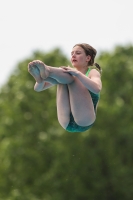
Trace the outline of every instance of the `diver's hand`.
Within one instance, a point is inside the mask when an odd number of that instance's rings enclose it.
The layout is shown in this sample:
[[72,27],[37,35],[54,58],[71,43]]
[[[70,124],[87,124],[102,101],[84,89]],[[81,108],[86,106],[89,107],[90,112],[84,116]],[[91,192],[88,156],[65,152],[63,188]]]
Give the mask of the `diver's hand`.
[[63,72],[68,73],[74,76],[77,76],[79,72],[79,71],[74,68],[73,68],[69,66],[67,67],[61,67],[63,70]]

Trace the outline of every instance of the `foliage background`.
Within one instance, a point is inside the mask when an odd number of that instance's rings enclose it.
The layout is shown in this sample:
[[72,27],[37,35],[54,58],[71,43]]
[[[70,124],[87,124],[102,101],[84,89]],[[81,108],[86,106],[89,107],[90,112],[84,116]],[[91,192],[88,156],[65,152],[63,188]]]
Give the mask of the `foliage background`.
[[133,196],[133,134],[133,111],[132,107],[133,103],[132,89],[133,75],[133,46],[117,46],[110,52],[102,52],[96,60],[102,67],[103,71],[102,76],[103,88],[101,92],[101,98],[98,108],[97,119],[94,126],[88,131],[81,133],[69,133],[62,129],[57,120],[56,107],[56,86],[40,93],[36,93],[33,89],[34,83],[34,79],[27,71],[27,66],[30,61],[35,59],[39,59],[50,65],[55,66],[66,65],[70,64],[68,59],[58,47],[50,52],[34,52],[32,56],[18,63],[13,73],[6,84],[1,88],[0,99],[0,194],[0,200],[95,200],[99,199],[106,200],[130,200]]

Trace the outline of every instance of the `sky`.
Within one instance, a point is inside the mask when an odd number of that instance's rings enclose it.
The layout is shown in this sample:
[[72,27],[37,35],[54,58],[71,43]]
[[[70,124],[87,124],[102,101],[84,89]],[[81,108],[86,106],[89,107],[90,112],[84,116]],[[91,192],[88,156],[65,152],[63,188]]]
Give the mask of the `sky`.
[[0,87],[6,83],[20,61],[30,57],[36,50],[48,52],[59,46],[69,59],[72,47],[77,43],[87,43],[97,49],[98,53],[105,51],[110,51],[117,45],[125,45],[129,44],[133,45],[133,17],[132,0],[0,0],[0,64]]

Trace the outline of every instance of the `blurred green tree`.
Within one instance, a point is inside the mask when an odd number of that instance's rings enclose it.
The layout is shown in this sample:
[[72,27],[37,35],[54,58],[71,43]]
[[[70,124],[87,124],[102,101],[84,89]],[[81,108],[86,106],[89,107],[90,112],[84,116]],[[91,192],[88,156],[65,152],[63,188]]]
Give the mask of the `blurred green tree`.
[[32,57],[20,62],[7,83],[2,87],[0,97],[0,115],[1,119],[0,134],[0,191],[0,200],[53,200],[95,200],[99,199],[106,200],[118,199],[125,200],[130,200],[133,196],[133,182],[132,178],[133,170],[133,147],[132,143],[133,139],[133,126],[132,122],[133,116],[132,108],[133,102],[133,98],[131,94],[132,89],[133,71],[132,65],[133,63],[133,46],[118,46],[111,52],[101,52],[97,61],[103,68],[103,72],[102,77],[103,87],[97,113],[97,119],[94,126],[88,131],[81,133],[68,133],[61,128],[57,120],[56,109],[56,86],[40,93],[36,93],[33,89],[35,81],[27,71],[27,66],[30,61],[35,59],[39,59],[50,65],[57,66],[70,64],[65,55],[64,56],[59,48],[47,53],[37,51],[33,53]]
[[[54,151],[54,147],[52,144],[63,132],[57,120],[56,109],[56,87],[51,88],[43,93],[39,93],[35,92],[33,88],[35,83],[33,77],[28,73],[27,68],[28,64],[31,60],[38,59],[44,61],[49,65],[53,63],[56,66],[60,66],[62,62],[63,64],[68,65],[68,60],[63,54],[60,49],[57,48],[50,52],[51,53],[34,52],[31,58],[25,60],[19,63],[17,67],[14,71],[9,80],[3,87],[1,90],[0,99],[0,114],[1,120],[0,133],[1,143],[0,148],[1,154],[0,161],[1,159],[0,172],[0,198],[4,199],[8,198],[15,199],[15,195],[22,196],[22,199],[34,199],[34,193],[32,198],[27,195],[28,191],[31,191],[31,196],[34,189],[36,196],[45,191],[42,188],[42,192],[37,186],[42,182],[40,179],[42,174],[49,169],[56,152]],[[38,172],[40,174],[38,177]]]

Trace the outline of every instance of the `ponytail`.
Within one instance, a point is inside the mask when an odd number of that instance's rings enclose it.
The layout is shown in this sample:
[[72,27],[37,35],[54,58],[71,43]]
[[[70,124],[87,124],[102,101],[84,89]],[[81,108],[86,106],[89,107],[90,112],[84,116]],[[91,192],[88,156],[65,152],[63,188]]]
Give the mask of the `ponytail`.
[[94,65],[96,68],[100,73],[101,75],[102,71],[102,70],[99,64],[95,63],[94,64]]

